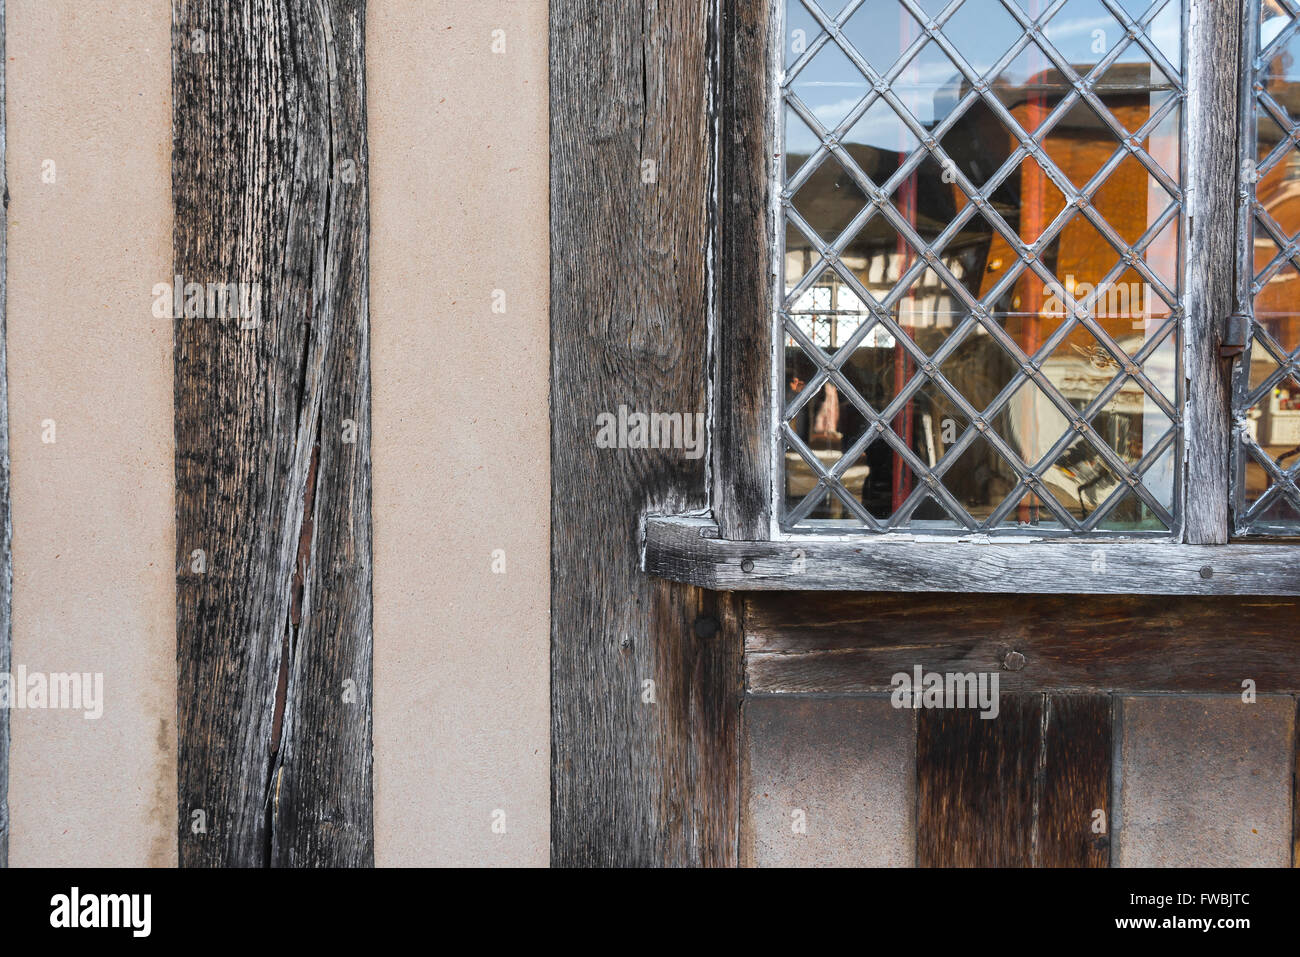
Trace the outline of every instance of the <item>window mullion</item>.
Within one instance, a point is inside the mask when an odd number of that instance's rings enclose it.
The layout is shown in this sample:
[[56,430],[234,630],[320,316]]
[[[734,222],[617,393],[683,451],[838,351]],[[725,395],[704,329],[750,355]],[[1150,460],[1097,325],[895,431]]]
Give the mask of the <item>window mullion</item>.
[[1243,10],[1253,0],[1190,0],[1187,70],[1189,88],[1187,154],[1189,191],[1186,302],[1186,466],[1184,484],[1184,540],[1191,544],[1223,544],[1229,540],[1229,502],[1230,394],[1221,353],[1223,327],[1236,302],[1234,239],[1237,228],[1237,162],[1239,73],[1224,66],[1239,61]]

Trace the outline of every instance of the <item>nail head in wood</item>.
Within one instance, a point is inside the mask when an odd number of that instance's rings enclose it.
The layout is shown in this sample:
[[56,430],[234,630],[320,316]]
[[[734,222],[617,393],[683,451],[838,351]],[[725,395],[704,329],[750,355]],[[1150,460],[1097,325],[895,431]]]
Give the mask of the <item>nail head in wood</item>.
[[704,639],[712,638],[719,632],[719,621],[714,617],[706,615],[697,618],[694,623],[694,632],[697,637]]
[[1005,670],[1016,672],[1020,671],[1026,666],[1026,658],[1022,653],[1015,651],[1010,651],[1003,657],[1003,666]]

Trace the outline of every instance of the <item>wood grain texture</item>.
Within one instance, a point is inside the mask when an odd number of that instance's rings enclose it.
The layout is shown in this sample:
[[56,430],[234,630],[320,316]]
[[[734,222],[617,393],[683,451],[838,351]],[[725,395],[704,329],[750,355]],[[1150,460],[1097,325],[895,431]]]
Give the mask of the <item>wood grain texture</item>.
[[1046,694],[1034,845],[1035,867],[1109,867],[1110,838],[1112,759],[1112,697],[1104,694]]
[[1295,730],[1294,741],[1295,764],[1292,781],[1293,787],[1292,812],[1292,851],[1291,864],[1293,868],[1300,867],[1300,697],[1296,697],[1296,704],[1297,709],[1293,722],[1293,726]]
[[[173,15],[175,271],[184,281],[257,283],[260,323],[224,318],[176,318],[175,329],[179,778],[179,853],[182,866],[359,866],[373,862],[371,783],[371,583],[366,148],[363,0],[174,0]],[[194,811],[206,813],[207,833],[193,832]],[[195,572],[195,551],[205,553],[206,570]]]
[[[639,525],[647,512],[703,507],[706,459],[689,459],[682,450],[597,448],[597,416],[625,406],[640,411],[706,413],[706,321],[711,292],[707,278],[712,124],[709,109],[714,18],[709,4],[687,0],[552,0],[550,8],[551,208],[552,634],[551,663],[553,865],[728,864],[735,860],[736,731],[740,680],[739,634],[700,642],[693,620],[714,598],[654,580],[639,571]],[[642,704],[643,681],[655,681],[658,705]]]
[[841,591],[968,592],[1021,594],[1300,595],[1300,548],[1284,544],[1181,545],[1167,542],[1055,540],[1013,543],[856,538],[830,539],[811,535],[784,541],[727,541],[719,538],[717,524],[698,517],[651,518],[646,521],[644,567],[649,574],[710,589],[729,591],[776,591],[809,590]]
[[1109,696],[1004,694],[997,717],[987,720],[971,709],[921,710],[918,714],[917,771],[917,865],[941,867],[1106,867],[1109,860],[1109,840],[1092,832],[1093,810],[1100,809],[1109,817],[1111,753],[1111,711]]
[[[7,211],[9,199],[6,168],[5,55],[5,1],[0,0],[0,193],[3,197],[3,204],[0,208],[0,674],[9,674],[11,667],[12,529],[10,488],[9,429],[7,378],[7,335],[6,312],[7,270]],[[8,798],[9,708],[0,708],[0,869],[8,866],[9,819]]]
[[921,867],[1027,867],[1033,864],[1034,795],[1043,710],[1042,695],[1004,695],[997,719],[983,720],[978,711],[969,709],[920,710],[917,714],[917,865]]
[[[1186,597],[1175,602],[1158,596],[1083,598],[1072,596],[1025,596],[1014,601],[998,595],[940,595],[791,593],[750,595],[746,607],[746,674],[748,690],[756,693],[845,692],[864,693],[888,690],[891,675],[919,663],[933,671],[1000,671],[1003,692],[1060,690],[1097,691],[1240,693],[1242,679],[1253,678],[1260,693],[1300,691],[1300,640],[1293,625],[1300,613],[1300,600]],[[1007,656],[1014,652],[1024,657],[1011,663],[1020,670],[1009,670]]]
[[721,0],[720,40],[718,233],[719,237],[717,313],[714,338],[716,383],[712,449],[714,465],[711,505],[723,537],[730,539],[760,539],[768,537],[772,497],[770,433],[773,291],[772,256],[777,231],[771,207],[774,176],[774,59],[781,47],[775,35],[781,18],[777,0]]
[[1190,0],[1187,65],[1190,120],[1187,131],[1188,189],[1192,216],[1188,246],[1188,262],[1197,266],[1186,270],[1186,422],[1187,464],[1184,539],[1191,544],[1217,544],[1229,541],[1229,468],[1231,416],[1228,363],[1219,357],[1224,319],[1232,313],[1235,299],[1238,73],[1240,6],[1238,0]]

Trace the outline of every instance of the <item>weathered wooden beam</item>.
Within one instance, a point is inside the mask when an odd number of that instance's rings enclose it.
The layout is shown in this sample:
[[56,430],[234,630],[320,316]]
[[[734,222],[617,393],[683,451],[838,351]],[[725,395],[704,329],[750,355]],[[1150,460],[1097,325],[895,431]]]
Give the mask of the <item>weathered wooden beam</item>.
[[777,32],[781,17],[778,0],[721,0],[719,103],[719,145],[717,303],[713,344],[715,351],[715,408],[712,438],[713,470],[712,506],[724,538],[740,539],[767,538],[772,504],[771,407],[773,252],[777,227],[771,203],[775,156],[775,63],[781,47]]
[[729,541],[719,538],[718,525],[707,518],[651,516],[645,523],[643,564],[649,575],[722,591],[780,591],[803,590],[1008,593],[1013,594],[1286,595],[1300,595],[1300,547],[1284,544],[1181,545],[1168,542],[1067,540],[974,542],[966,540],[884,540],[865,535],[835,539],[814,535],[776,541]]
[[1111,758],[1111,712],[1109,696],[1014,694],[1002,697],[997,718],[987,720],[971,709],[920,710],[917,727],[917,864],[930,867],[1107,867],[1110,859],[1108,836],[1093,831],[1094,821],[1107,819],[1110,812]]
[[1016,695],[1003,698],[998,718],[985,721],[977,711],[965,709],[923,710],[917,713],[917,865],[921,867],[1027,867],[1033,865],[1034,793],[1043,705],[1042,695]]
[[1296,697],[1296,713],[1293,724],[1295,730],[1294,737],[1294,750],[1295,768],[1293,778],[1292,819],[1292,851],[1291,864],[1293,868],[1300,867],[1300,697]]
[[739,636],[733,628],[702,639],[694,628],[697,617],[714,618],[709,595],[654,580],[640,572],[636,533],[643,515],[669,501],[683,508],[702,507],[707,460],[684,449],[599,448],[597,417],[620,408],[703,417],[707,411],[706,330],[710,289],[707,277],[712,126],[709,111],[714,22],[710,4],[691,0],[551,0],[550,91],[551,116],[552,782],[552,863],[559,866],[729,863],[735,860],[737,732],[740,682]]
[[[293,0],[251,5],[235,0],[173,0],[173,167],[175,291],[175,433],[176,437],[179,853],[181,865],[369,865],[373,859],[371,784],[371,576],[366,143],[363,0]],[[236,284],[240,307],[223,309],[208,284]]]
[[[9,421],[8,417],[6,296],[7,288],[7,217],[8,197],[6,167],[5,58],[5,1],[0,0],[0,196],[4,197],[0,210],[0,674],[8,674],[11,667],[12,527],[10,500]],[[9,830],[8,791],[9,708],[0,708],[0,868],[7,867]]]
[[1188,15],[1186,69],[1189,101],[1186,114],[1195,118],[1187,130],[1187,192],[1190,212],[1187,262],[1198,265],[1186,271],[1186,394],[1185,437],[1187,449],[1184,537],[1191,544],[1216,544],[1228,542],[1230,419],[1228,363],[1220,356],[1224,323],[1234,306],[1238,107],[1239,0],[1192,0]]
[[1251,679],[1260,694],[1300,691],[1300,640],[1293,625],[1300,615],[1300,599],[1189,597],[1174,601],[1158,596],[1081,598],[1072,596],[1026,596],[1012,602],[998,595],[935,595],[920,603],[917,596],[902,594],[832,595],[812,592],[751,595],[745,604],[747,688],[756,693],[837,692],[869,693],[889,690],[892,674],[910,672],[915,663],[937,672],[999,671],[1001,690],[1008,693],[1058,690],[1240,694],[1243,680]]

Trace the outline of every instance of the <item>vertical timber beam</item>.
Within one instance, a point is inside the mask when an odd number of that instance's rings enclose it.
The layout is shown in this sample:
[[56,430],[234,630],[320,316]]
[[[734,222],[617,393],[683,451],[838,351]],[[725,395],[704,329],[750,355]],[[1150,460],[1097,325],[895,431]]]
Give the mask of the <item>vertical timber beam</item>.
[[364,0],[173,0],[173,124],[175,433],[176,437],[179,854],[181,866],[368,866],[373,864],[371,777],[371,529],[367,154],[364,82]]
[[[7,263],[7,218],[8,196],[6,171],[5,52],[5,1],[0,0],[0,193],[3,197],[3,204],[0,208],[0,674],[9,674],[11,670],[12,525],[11,521],[8,401],[7,390],[7,327],[6,323]],[[9,708],[0,708],[0,868],[7,868],[9,831],[8,792]]]
[[1230,398],[1227,369],[1220,355],[1224,324],[1235,302],[1235,245],[1238,113],[1238,72],[1229,66],[1239,62],[1240,0],[1191,0],[1188,30],[1187,80],[1189,95],[1186,144],[1191,211],[1187,262],[1205,265],[1186,271],[1186,393],[1185,432],[1187,452],[1184,539],[1191,544],[1220,544],[1229,541]]
[[710,98],[716,12],[708,0],[550,0],[552,444],[552,863],[558,866],[734,864],[736,851],[740,666],[740,626],[704,592],[653,580],[639,571],[639,527],[644,513],[702,507],[706,460],[683,449],[600,448],[597,443],[598,416],[628,411],[683,413],[694,422],[707,411],[706,329],[711,290],[707,270],[712,183]]
[[776,34],[780,20],[779,0],[720,0],[719,154],[717,291],[715,383],[716,409],[712,439],[713,473],[712,508],[722,539],[765,540],[769,537],[772,496],[771,403],[784,400],[771,394],[773,289],[772,251],[777,237],[772,207],[775,157],[775,70],[780,44]]

